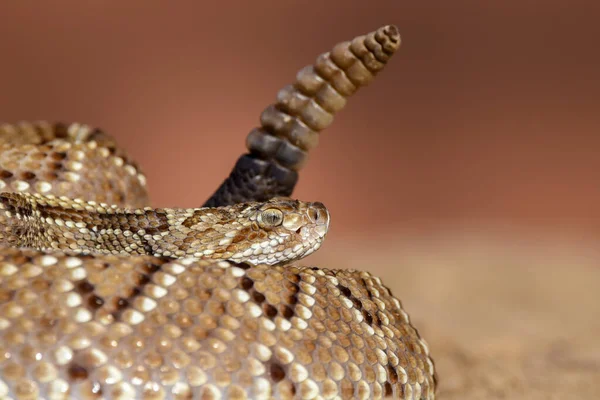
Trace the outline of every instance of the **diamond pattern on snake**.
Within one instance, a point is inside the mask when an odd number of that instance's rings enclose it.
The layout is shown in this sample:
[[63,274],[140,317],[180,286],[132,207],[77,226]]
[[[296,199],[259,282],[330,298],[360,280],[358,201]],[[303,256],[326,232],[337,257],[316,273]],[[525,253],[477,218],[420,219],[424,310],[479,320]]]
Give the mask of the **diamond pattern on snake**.
[[320,132],[332,123],[334,114],[344,107],[348,98],[380,72],[401,44],[397,28],[388,26],[339,44],[297,73],[295,82],[283,88],[260,116],[260,125],[247,136],[248,152],[239,158],[229,176],[201,208],[150,208],[144,173],[111,136],[83,124],[37,122],[0,125],[0,363],[0,399],[252,399],[434,399],[436,378],[430,351],[399,302],[380,279],[364,271],[302,266],[300,259],[321,247],[330,223],[330,213],[322,203],[297,201],[290,197],[310,151],[317,146]]

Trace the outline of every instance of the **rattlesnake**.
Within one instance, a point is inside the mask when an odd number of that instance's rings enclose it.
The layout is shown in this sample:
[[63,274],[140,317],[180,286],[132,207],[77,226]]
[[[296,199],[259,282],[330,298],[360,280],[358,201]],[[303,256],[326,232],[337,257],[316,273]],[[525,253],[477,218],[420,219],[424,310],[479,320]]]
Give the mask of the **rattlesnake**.
[[328,126],[351,94],[369,82],[401,44],[396,27],[388,26],[338,45],[298,73],[296,82],[281,90],[275,103],[261,114],[261,125],[247,136],[248,153],[239,159],[230,175],[204,206],[198,209],[148,209],[144,174],[108,134],[81,124],[24,123],[0,127],[0,264],[0,398],[152,399],[287,398],[320,399],[381,398],[434,399],[436,380],[430,352],[399,303],[380,279],[362,271],[297,266],[288,263],[318,249],[328,228],[329,215],[324,205],[288,199],[309,152],[318,142],[318,132]]

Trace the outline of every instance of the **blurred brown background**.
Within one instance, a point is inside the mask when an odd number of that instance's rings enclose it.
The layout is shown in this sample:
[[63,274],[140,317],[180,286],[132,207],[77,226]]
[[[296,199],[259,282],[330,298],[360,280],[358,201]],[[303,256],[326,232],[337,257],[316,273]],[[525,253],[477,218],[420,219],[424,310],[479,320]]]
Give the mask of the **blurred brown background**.
[[267,1],[218,3],[194,1],[65,2],[5,2],[0,6],[1,120],[8,122],[36,119],[75,121],[101,127],[116,136],[145,168],[155,205],[197,206],[203,202],[227,174],[243,148],[245,134],[257,124],[259,114],[281,87],[293,80],[295,72],[335,44],[391,22],[398,25],[404,42],[398,55],[372,85],[358,93],[323,136],[301,178],[296,197],[322,200],[333,212],[332,232],[391,230],[435,230],[453,226],[519,226],[589,234],[600,234],[600,117],[597,112],[600,101],[600,54],[597,50],[600,3],[589,1],[482,1],[376,2],[342,0],[322,2],[289,2]]
[[600,232],[600,75],[600,2],[579,0],[431,1],[426,2],[329,0],[325,2],[249,1],[245,2],[153,1],[3,2],[0,6],[0,94],[1,121],[11,122],[40,119],[84,122],[112,132],[145,168],[155,206],[199,206],[229,172],[244,147],[244,139],[276,92],[294,79],[296,71],[336,44],[390,23],[398,24],[404,45],[374,84],[358,93],[325,133],[302,175],[295,196],[324,202],[332,211],[333,223],[326,245],[312,260],[326,266],[366,269],[382,277],[403,302],[430,345],[440,374],[440,395],[447,399],[562,399],[600,397],[600,324],[595,316],[600,315],[600,252],[596,243]]

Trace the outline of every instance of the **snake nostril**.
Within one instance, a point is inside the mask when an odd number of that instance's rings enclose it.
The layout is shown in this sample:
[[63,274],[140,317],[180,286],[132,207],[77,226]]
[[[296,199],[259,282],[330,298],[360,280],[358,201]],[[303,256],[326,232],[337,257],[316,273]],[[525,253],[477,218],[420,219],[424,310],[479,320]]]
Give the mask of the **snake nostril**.
[[327,217],[327,210],[323,204],[319,202],[314,202],[316,203],[312,203],[308,211],[308,215],[311,221],[316,224],[321,224],[326,223]]

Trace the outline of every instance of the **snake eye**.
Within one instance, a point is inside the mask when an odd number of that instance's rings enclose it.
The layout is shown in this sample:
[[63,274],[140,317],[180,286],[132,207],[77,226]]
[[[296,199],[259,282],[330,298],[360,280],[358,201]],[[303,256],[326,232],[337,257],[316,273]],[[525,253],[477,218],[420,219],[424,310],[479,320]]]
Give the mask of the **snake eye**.
[[283,212],[278,209],[274,208],[270,208],[261,212],[258,217],[258,221],[261,226],[276,226],[280,225],[283,221]]

